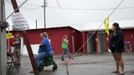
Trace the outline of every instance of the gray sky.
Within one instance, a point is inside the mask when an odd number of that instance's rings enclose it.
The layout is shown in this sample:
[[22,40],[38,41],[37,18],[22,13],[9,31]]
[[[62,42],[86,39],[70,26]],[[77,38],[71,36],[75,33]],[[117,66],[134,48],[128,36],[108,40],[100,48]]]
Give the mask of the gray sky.
[[[57,0],[59,2],[56,2],[56,0],[50,0],[46,0],[47,4],[46,11],[46,21],[47,27],[65,26],[71,26],[80,30],[95,29],[102,23],[106,16],[108,16],[119,3],[122,0]],[[44,0],[28,0],[28,1],[20,10],[21,12],[27,20],[29,24],[31,29],[35,28],[36,27],[35,22],[36,19],[38,22],[38,28],[42,28],[44,25],[44,21],[43,23],[44,17],[44,12],[42,7],[43,3]],[[118,23],[122,24],[122,27],[134,27],[134,14],[133,16],[134,10],[134,0],[125,0],[121,5],[117,11],[113,13],[113,14],[110,18],[111,23],[117,21],[115,22],[120,22]],[[8,16],[13,10],[11,5],[10,0],[5,0],[6,4],[6,15]],[[20,4],[25,0],[17,0],[18,2],[18,4]],[[9,21],[10,25],[12,25],[11,20],[12,19],[8,19],[8,23]]]

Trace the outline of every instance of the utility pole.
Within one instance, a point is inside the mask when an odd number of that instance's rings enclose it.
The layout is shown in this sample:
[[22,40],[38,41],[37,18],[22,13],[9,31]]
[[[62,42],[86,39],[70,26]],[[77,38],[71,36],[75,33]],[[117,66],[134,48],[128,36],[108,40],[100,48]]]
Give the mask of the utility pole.
[[6,75],[7,69],[7,49],[6,38],[5,34],[6,36],[6,32],[7,22],[5,22],[5,6],[4,8],[5,4],[4,6],[4,0],[0,0],[0,75]]
[[46,28],[46,0],[44,0],[44,28]]
[[36,26],[36,30],[37,28],[37,20],[35,20]]

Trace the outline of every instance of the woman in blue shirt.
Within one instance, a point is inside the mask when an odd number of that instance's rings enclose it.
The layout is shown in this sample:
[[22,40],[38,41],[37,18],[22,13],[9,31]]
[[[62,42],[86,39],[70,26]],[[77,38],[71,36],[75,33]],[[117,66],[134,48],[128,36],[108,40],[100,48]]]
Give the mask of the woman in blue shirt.
[[[35,59],[37,67],[39,71],[42,71],[44,67],[43,64],[41,67],[42,61],[46,60],[44,58],[46,57],[53,56],[53,50],[49,40],[48,36],[46,32],[42,32],[44,33],[41,33],[41,37],[42,39],[41,43],[39,47],[38,54]],[[53,60],[53,66],[54,64],[53,70],[56,70],[57,68],[57,66],[55,62]]]

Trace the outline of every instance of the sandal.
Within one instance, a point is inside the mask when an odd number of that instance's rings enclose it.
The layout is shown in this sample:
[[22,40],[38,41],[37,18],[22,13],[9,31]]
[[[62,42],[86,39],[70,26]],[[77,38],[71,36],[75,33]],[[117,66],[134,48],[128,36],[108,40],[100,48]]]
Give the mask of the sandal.
[[126,73],[123,72],[119,73],[119,75],[126,75],[124,74]]

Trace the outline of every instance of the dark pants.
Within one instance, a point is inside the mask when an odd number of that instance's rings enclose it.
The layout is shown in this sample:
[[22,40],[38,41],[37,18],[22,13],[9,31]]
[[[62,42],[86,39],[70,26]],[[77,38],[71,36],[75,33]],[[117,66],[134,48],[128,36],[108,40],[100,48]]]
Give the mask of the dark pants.
[[64,60],[64,56],[66,53],[71,60],[71,55],[69,53],[68,49],[64,48],[63,49],[62,58],[60,59]]

